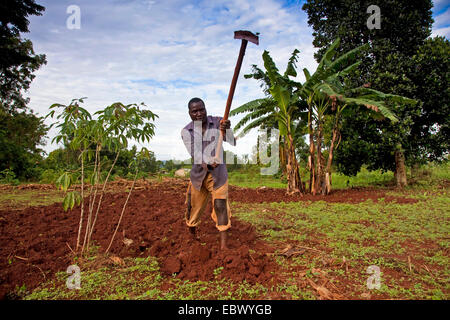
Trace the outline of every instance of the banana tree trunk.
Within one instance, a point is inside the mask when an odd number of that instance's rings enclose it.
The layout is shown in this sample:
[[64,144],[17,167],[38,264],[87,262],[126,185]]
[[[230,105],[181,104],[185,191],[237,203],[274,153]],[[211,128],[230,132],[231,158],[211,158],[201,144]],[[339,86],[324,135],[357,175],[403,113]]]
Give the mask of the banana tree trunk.
[[302,195],[304,191],[299,172],[299,166],[297,160],[295,156],[295,148],[292,136],[289,132],[287,136],[288,144],[287,167],[286,165],[287,173],[287,178],[288,182],[287,191],[288,194],[292,194],[298,192]]
[[325,173],[325,191],[324,189],[325,194],[329,194],[331,191],[331,169],[335,145],[338,135],[338,128],[339,114],[337,114],[333,128],[331,144],[330,145],[328,159],[326,168]]
[[312,118],[311,120],[312,111],[310,107],[310,109],[308,118],[309,138],[310,143],[309,150],[309,169],[310,173],[309,188],[309,192],[315,195],[316,191],[315,186],[315,162],[314,160],[315,154],[314,133],[312,123]]
[[259,157],[260,151],[260,147],[261,149],[260,142],[260,138],[262,137],[258,136],[257,140],[256,153],[256,161],[257,166],[260,166],[261,165],[260,156]]
[[287,168],[286,170],[287,164],[287,158],[286,141],[284,141],[282,140],[282,136],[280,136],[280,142],[279,147],[280,145],[279,151],[280,167],[282,171],[282,175],[285,176],[287,176]]
[[317,191],[323,193],[323,169],[322,154],[321,150],[322,146],[323,132],[323,125],[321,119],[318,120],[317,141],[317,150],[316,154],[317,172],[315,180],[315,191],[314,195]]
[[401,188],[407,186],[407,178],[406,173],[405,158],[404,153],[400,146],[399,145],[397,149],[395,152],[395,162],[396,166],[394,175],[395,177],[397,187]]

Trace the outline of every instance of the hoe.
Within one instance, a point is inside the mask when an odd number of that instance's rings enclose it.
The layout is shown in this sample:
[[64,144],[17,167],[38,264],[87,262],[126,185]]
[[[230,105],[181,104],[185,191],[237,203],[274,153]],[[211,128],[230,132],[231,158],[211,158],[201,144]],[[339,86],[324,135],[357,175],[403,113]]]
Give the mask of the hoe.
[[[228,96],[225,110],[223,120],[227,120],[230,110],[232,101],[243,59],[247,45],[249,41],[257,45],[259,44],[259,37],[251,32],[247,31],[239,30],[241,31],[235,31],[234,35],[234,39],[242,39],[240,50],[235,69],[230,88]],[[214,162],[218,163],[222,163],[220,153],[222,146],[225,133],[224,131],[221,131],[216,148],[216,152]]]

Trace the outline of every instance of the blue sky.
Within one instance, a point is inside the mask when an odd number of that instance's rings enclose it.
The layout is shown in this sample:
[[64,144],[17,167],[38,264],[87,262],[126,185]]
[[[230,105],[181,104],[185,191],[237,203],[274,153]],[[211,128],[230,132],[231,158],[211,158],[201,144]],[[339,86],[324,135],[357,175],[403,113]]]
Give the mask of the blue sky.
[[[281,71],[295,47],[301,51],[298,66],[314,71],[317,65],[313,57],[315,50],[312,45],[312,30],[307,24],[307,15],[300,9],[304,1],[258,0],[202,1],[154,0],[99,0],[93,1],[38,0],[46,9],[43,16],[30,18],[30,33],[23,35],[33,41],[35,53],[46,53],[48,63],[36,72],[36,76],[27,94],[31,100],[29,106],[40,115],[45,115],[50,105],[57,102],[67,104],[74,98],[88,97],[84,105],[89,111],[94,112],[114,102],[120,101],[126,104],[143,102],[158,115],[156,135],[147,147],[156,153],[158,159],[184,159],[188,157],[180,137],[180,129],[190,121],[187,112],[187,101],[196,96],[204,99],[209,114],[222,116],[241,41],[233,40],[233,31],[242,29],[260,33],[260,46],[248,45],[233,102],[233,107],[264,96],[256,80],[243,79],[243,75],[250,72],[251,63],[262,66],[262,52],[268,49]],[[450,32],[450,2],[441,0],[435,1],[433,35],[445,35],[448,39]],[[238,141],[236,147],[225,148],[241,155],[251,153],[252,146],[256,144],[256,131]],[[67,29],[66,22],[70,15],[66,11],[71,4],[80,7],[81,19],[80,29]],[[56,148],[50,141],[56,132],[50,130],[48,142],[44,149],[48,152]],[[231,118],[233,125],[241,118]]]

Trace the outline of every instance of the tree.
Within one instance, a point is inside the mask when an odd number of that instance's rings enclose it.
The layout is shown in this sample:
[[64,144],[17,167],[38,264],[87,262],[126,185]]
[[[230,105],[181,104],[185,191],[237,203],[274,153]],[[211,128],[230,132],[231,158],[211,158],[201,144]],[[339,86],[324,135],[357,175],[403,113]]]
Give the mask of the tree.
[[[394,130],[402,131],[404,136],[403,143],[406,157],[405,161],[412,166],[429,161],[443,160],[448,153],[449,147],[449,93],[448,83],[449,73],[449,64],[448,57],[450,48],[449,41],[441,37],[427,39],[424,44],[413,57],[409,60],[412,66],[407,70],[407,77],[413,82],[411,96],[417,100],[419,108],[415,108],[403,117],[403,127],[383,129],[388,133],[383,136],[379,134],[382,124],[370,120],[363,112],[356,117],[344,118],[343,142],[336,158],[340,172],[348,175],[357,173],[362,162],[367,164],[369,169],[379,169],[396,171],[395,162],[385,161],[392,158],[392,145]],[[353,158],[361,158],[361,163],[355,163]],[[410,125],[405,129],[404,124],[408,118]]]
[[[412,120],[411,137],[408,142],[408,154],[413,163],[423,163],[430,160],[435,161],[442,160],[444,155],[448,155],[450,138],[450,110],[449,106],[450,102],[450,90],[449,86],[450,74],[450,41],[442,37],[428,38],[412,58],[412,66],[409,70],[408,76],[414,84],[413,98],[422,101],[422,106],[420,114],[414,116]],[[414,152],[419,149],[421,152]]]
[[38,174],[35,169],[42,158],[41,153],[44,151],[38,147],[44,143],[43,139],[47,131],[47,126],[43,123],[43,119],[30,112],[14,112],[14,114],[7,113],[0,108],[0,171],[7,169],[11,169],[20,180],[38,178]]
[[[381,12],[381,29],[368,29],[366,22],[370,15],[366,10],[373,3],[369,1],[352,1],[308,0],[302,8],[308,13],[308,22],[314,29],[314,45],[320,49],[315,57],[318,61],[336,36],[342,37],[341,50],[345,52],[358,46],[362,43],[369,43],[366,53],[357,70],[350,75],[347,81],[355,86],[365,85],[378,91],[415,98],[414,90],[416,85],[408,75],[411,68],[416,68],[411,59],[430,34],[432,22],[431,11],[432,4],[430,0],[412,1],[383,0],[377,3]],[[370,168],[394,169],[398,186],[406,185],[405,161],[411,160],[413,154],[423,153],[424,148],[418,145],[411,144],[411,132],[414,121],[422,112],[422,104],[397,104],[392,111],[397,115],[399,122],[395,124],[369,119],[364,112],[343,119],[343,135],[353,141],[347,141],[350,148],[362,143],[359,138],[363,136],[375,138],[371,141],[366,141],[364,149],[355,151],[359,153],[365,150],[372,153],[363,156]],[[342,161],[345,156],[352,157],[350,149],[342,148],[347,151],[336,158]],[[357,168],[365,163],[357,161],[351,168]],[[365,119],[371,124],[360,125]],[[352,163],[352,159],[345,159],[346,164]],[[375,130],[369,134],[361,130]],[[344,131],[351,130],[352,134]],[[435,106],[434,110],[440,107]],[[353,161],[357,160],[354,156]]]
[[45,8],[36,4],[34,0],[7,0],[0,3],[0,55],[2,58],[0,61],[0,94],[1,98],[0,105],[2,109],[9,112],[19,109],[25,109],[29,99],[23,98],[22,93],[28,89],[35,76],[33,73],[46,63],[45,55],[35,55],[31,41],[26,39],[21,39],[20,32],[24,33],[29,32],[28,26],[29,22],[27,18],[30,15],[41,15]]
[[[340,52],[346,52],[366,43],[370,43],[370,56],[362,63],[360,69],[370,73],[369,64],[383,59],[387,60],[388,53],[398,52],[408,56],[414,55],[417,49],[431,33],[432,21],[432,1],[428,0],[411,1],[407,0],[383,0],[379,1],[363,0],[358,1],[348,0],[307,0],[302,9],[308,14],[308,23],[313,29],[313,45],[319,49],[315,56],[316,60],[319,61],[328,48],[336,38],[341,38]],[[367,12],[369,7],[375,4],[380,8],[381,22],[380,29],[368,29],[367,22],[371,14]],[[363,81],[368,79],[360,79]]]
[[21,179],[27,179],[38,176],[34,170],[37,162],[42,161],[40,145],[44,143],[44,137],[47,131],[42,119],[38,117],[27,109],[27,104],[30,100],[23,97],[23,92],[28,89],[34,77],[33,72],[46,63],[45,55],[35,55],[31,41],[21,39],[20,32],[29,32],[28,28],[29,22],[27,18],[30,15],[41,15],[45,8],[30,0],[9,0],[0,2],[0,130],[0,171],[11,167],[16,175]]

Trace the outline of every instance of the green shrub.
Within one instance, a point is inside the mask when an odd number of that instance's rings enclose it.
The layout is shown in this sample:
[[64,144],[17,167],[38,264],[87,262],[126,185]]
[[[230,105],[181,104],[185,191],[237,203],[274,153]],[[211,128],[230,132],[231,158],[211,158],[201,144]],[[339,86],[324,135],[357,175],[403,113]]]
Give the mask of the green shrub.
[[10,169],[6,169],[0,172],[0,183],[3,184],[8,184],[17,185],[20,183],[18,179],[16,179],[16,176],[12,168],[8,168]]
[[119,177],[124,177],[124,172],[122,168],[115,168],[114,171],[115,171],[113,175],[112,176],[112,180],[113,180],[118,177],[121,178]]
[[46,184],[54,183],[63,172],[62,170],[46,169],[41,173],[39,181],[42,183],[48,183]]

